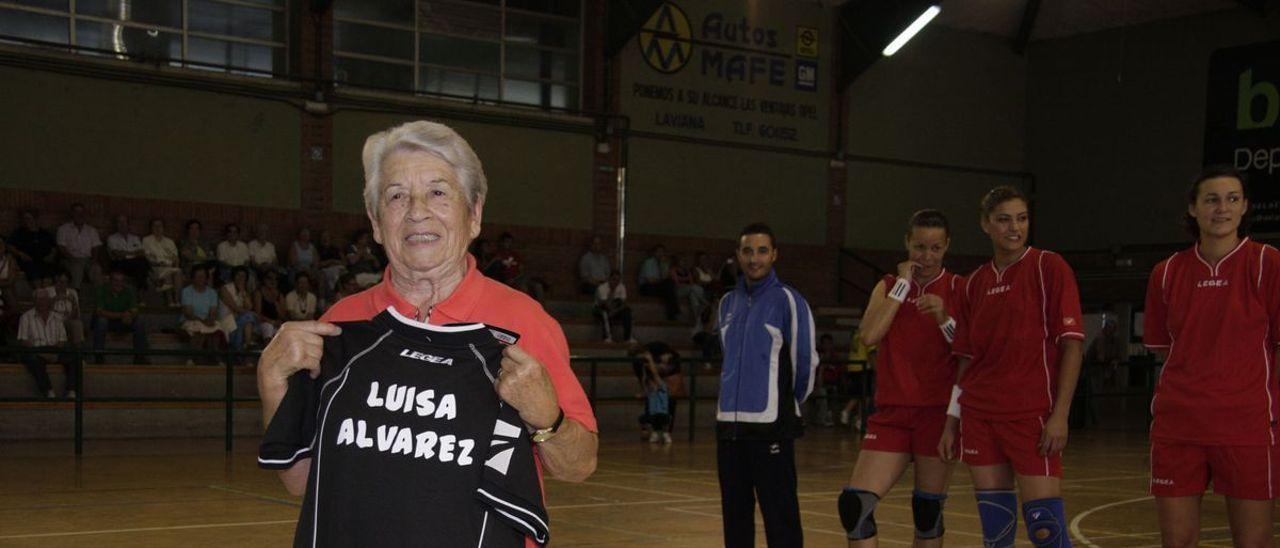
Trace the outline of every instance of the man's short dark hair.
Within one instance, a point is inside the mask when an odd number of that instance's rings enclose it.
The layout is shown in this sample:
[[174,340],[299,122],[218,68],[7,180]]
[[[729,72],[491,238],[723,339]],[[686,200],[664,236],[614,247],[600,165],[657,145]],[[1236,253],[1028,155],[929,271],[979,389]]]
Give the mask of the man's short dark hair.
[[776,239],[773,231],[768,225],[762,222],[755,222],[746,226],[740,231],[739,240],[743,237],[756,234],[762,234],[768,236],[771,247],[776,248]]

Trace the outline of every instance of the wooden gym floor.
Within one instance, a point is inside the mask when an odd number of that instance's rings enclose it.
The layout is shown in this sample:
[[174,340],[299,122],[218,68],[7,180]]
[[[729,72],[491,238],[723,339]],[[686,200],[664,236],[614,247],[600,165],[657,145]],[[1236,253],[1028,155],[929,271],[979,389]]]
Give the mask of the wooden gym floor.
[[[70,442],[5,442],[0,449],[0,546],[118,546],[136,548],[156,546],[287,546],[291,540],[299,500],[286,494],[273,473],[259,470],[255,464],[256,439],[240,438],[232,454],[223,453],[220,439],[87,441],[84,458],[74,458]],[[602,441],[598,472],[584,484],[546,482],[553,546],[717,546],[721,541],[714,443],[707,434],[693,444],[681,441],[666,447],[636,441],[635,437],[616,432]],[[1153,504],[1146,493],[1148,452],[1144,432],[1086,431],[1074,433],[1067,453],[1065,491],[1072,536],[1077,546],[1160,546]],[[834,429],[814,428],[797,446],[799,488],[806,542],[811,546],[845,546],[844,535],[834,506],[837,494],[847,480],[858,446],[850,435]],[[982,546],[969,477],[961,465],[954,476],[946,517],[948,546]],[[876,512],[884,546],[907,545],[911,539],[910,472]],[[1209,495],[1205,500],[1201,546],[1231,546],[1221,497]],[[1019,546],[1029,545],[1019,523]],[[762,528],[757,543],[764,546]]]

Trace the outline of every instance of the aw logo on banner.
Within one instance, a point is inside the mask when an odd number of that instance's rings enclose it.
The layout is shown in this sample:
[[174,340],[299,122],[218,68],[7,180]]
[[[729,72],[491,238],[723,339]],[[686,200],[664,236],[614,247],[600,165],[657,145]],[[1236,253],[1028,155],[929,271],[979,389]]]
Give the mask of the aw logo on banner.
[[692,56],[692,32],[688,17],[683,10],[673,3],[664,2],[642,27],[638,38],[642,56],[648,65],[656,71],[666,74],[676,73],[686,66]]

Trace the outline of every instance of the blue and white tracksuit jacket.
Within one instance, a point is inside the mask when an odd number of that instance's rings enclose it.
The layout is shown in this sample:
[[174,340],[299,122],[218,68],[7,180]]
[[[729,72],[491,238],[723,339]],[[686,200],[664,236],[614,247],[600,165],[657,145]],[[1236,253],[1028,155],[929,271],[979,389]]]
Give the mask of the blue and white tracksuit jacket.
[[717,439],[773,440],[797,438],[802,435],[801,404],[812,391],[819,358],[815,348],[814,321],[808,305],[799,292],[779,281],[773,270],[764,280],[750,287],[741,278],[736,288],[720,299],[717,320],[724,356],[717,412]]

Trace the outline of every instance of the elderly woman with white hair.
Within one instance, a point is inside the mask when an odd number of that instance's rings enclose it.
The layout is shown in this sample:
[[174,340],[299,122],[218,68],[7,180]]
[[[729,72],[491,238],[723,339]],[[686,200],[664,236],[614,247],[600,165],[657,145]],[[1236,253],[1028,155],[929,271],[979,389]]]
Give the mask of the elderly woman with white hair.
[[[418,120],[370,136],[364,145],[365,203],[375,240],[385,247],[388,263],[381,283],[336,303],[319,321],[286,322],[261,356],[258,378],[265,423],[269,425],[290,388],[289,377],[306,370],[314,380],[321,372],[326,337],[342,335],[342,328],[333,322],[367,321],[385,310],[403,322],[425,328],[447,329],[449,324],[478,322],[519,334],[519,341],[501,352],[500,369],[492,385],[499,399],[517,412],[537,458],[537,473],[568,481],[583,481],[595,471],[598,443],[595,418],[580,383],[570,368],[567,343],[561,327],[531,298],[481,275],[467,249],[479,233],[488,185],[480,162],[466,141],[446,125]],[[313,495],[314,476],[310,459],[294,455],[279,475],[291,493]],[[400,516],[389,516],[383,525],[397,523]],[[306,446],[298,448],[298,455],[310,455]]]

